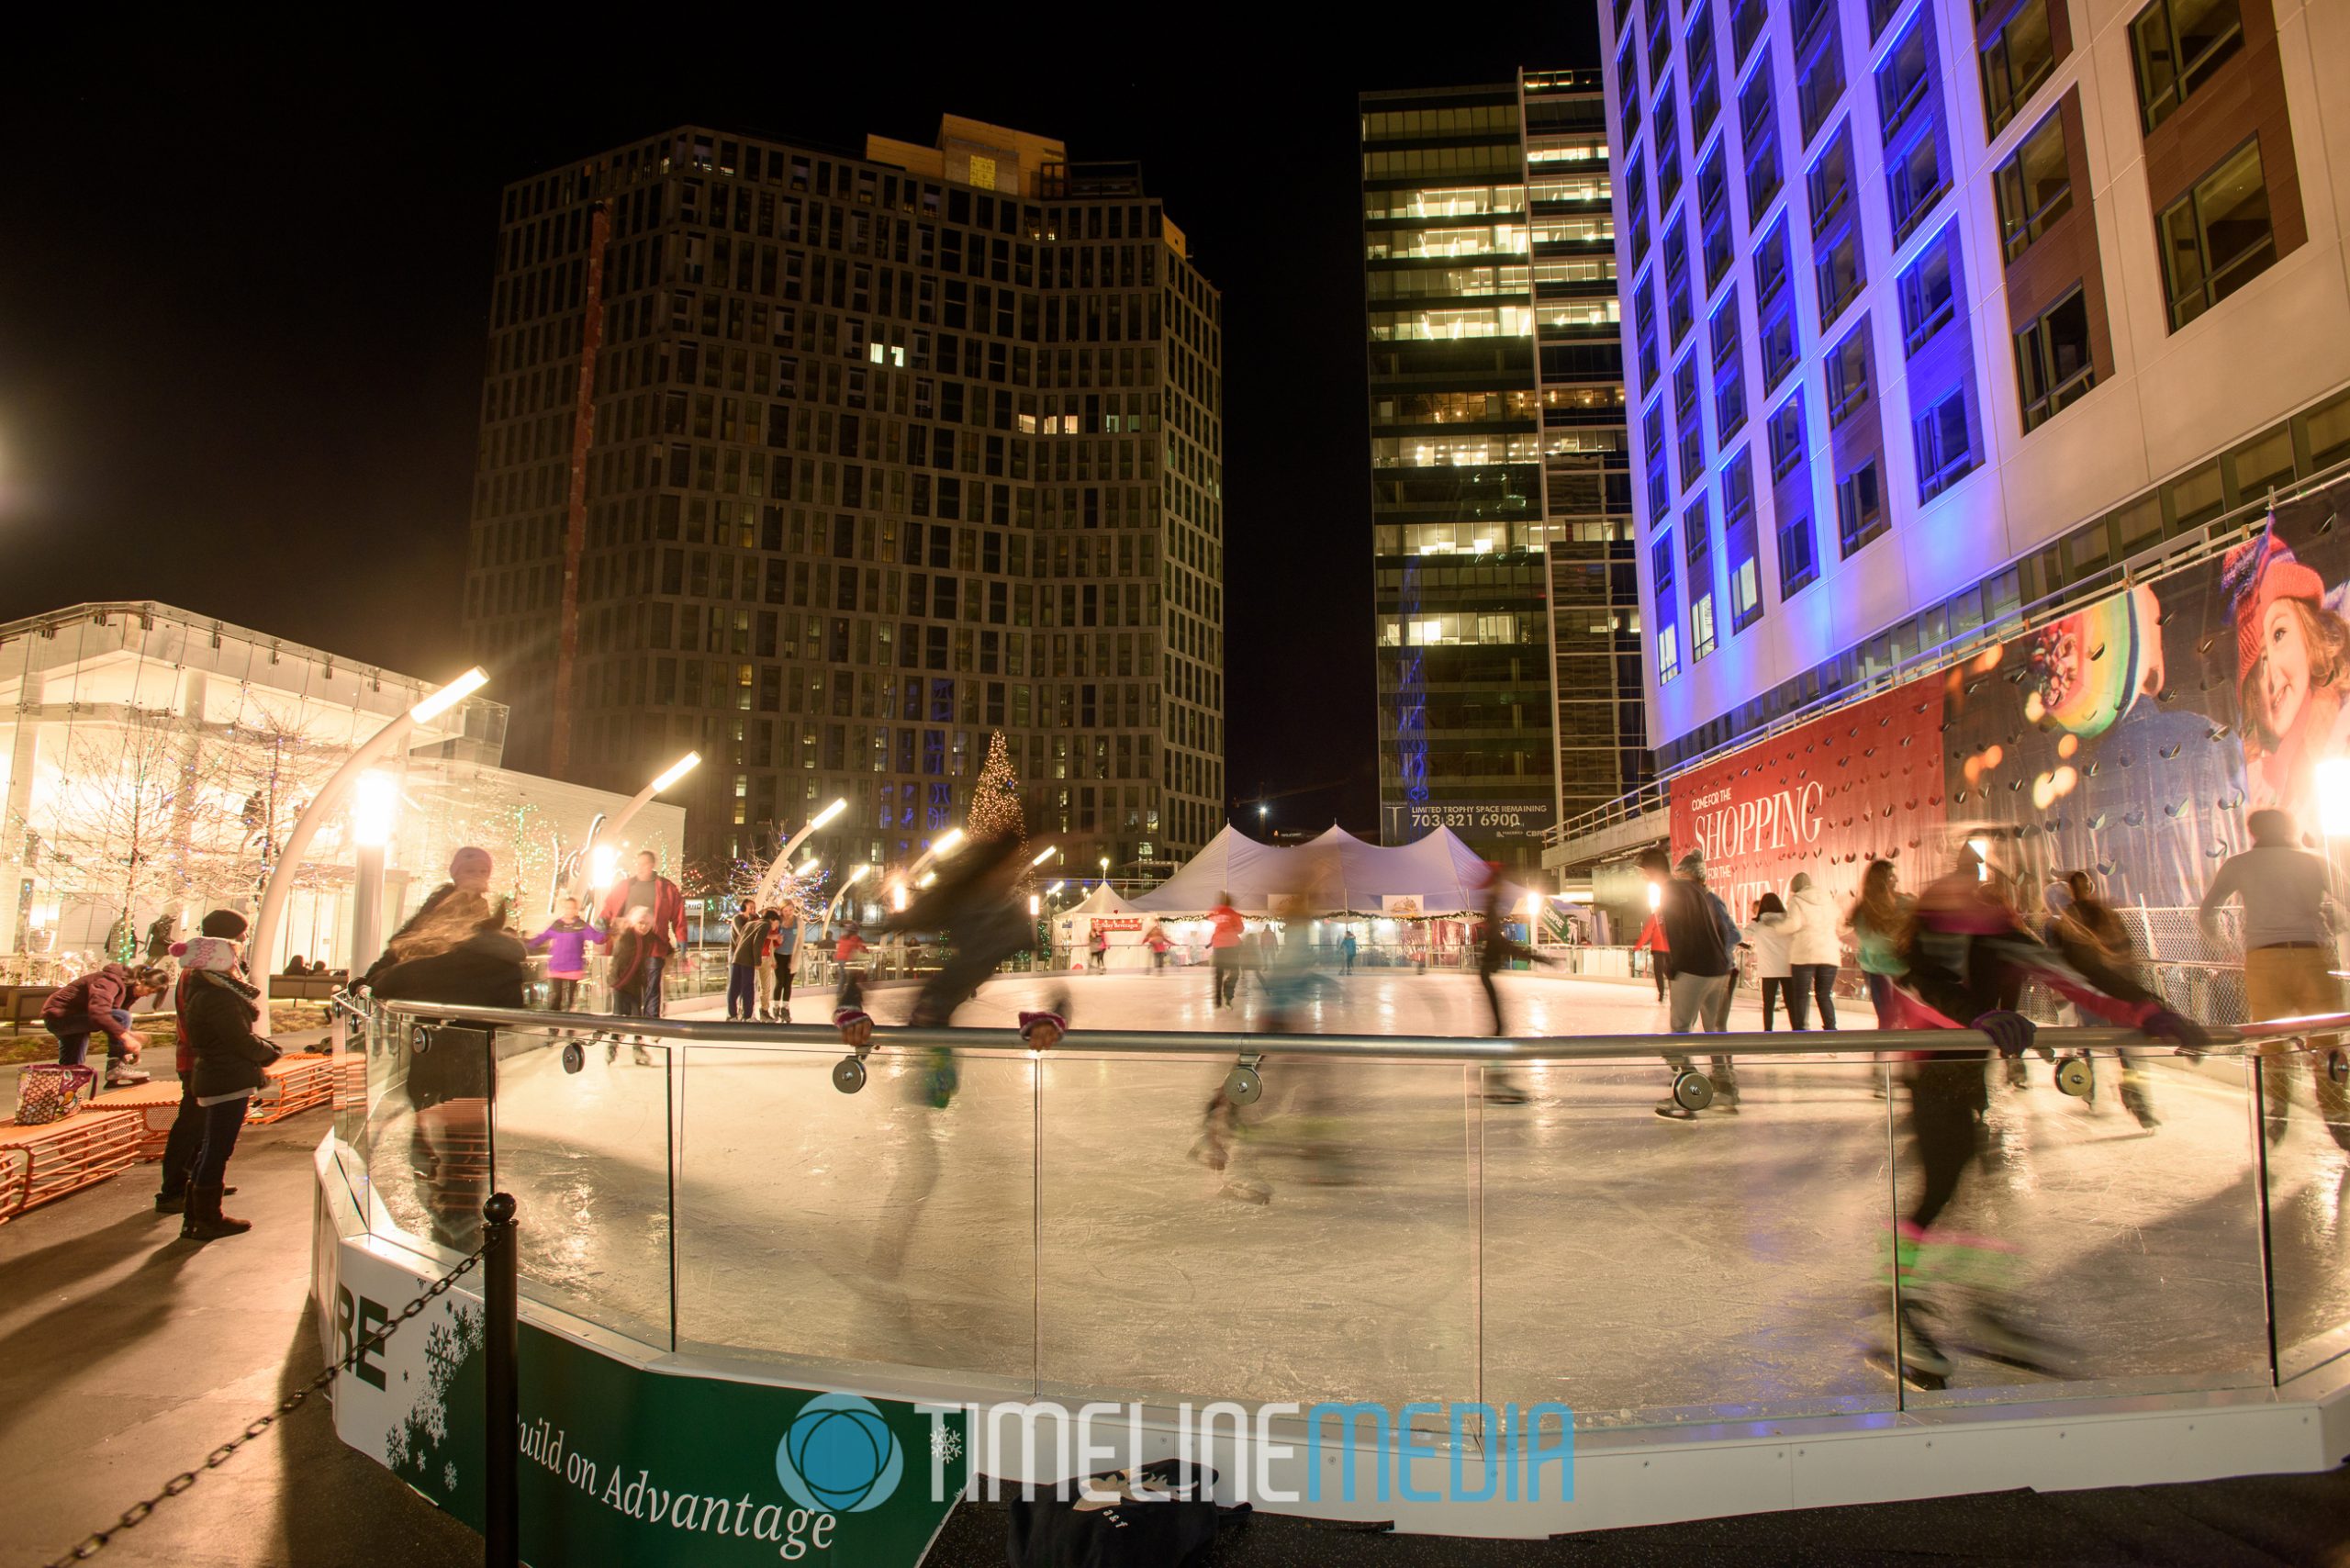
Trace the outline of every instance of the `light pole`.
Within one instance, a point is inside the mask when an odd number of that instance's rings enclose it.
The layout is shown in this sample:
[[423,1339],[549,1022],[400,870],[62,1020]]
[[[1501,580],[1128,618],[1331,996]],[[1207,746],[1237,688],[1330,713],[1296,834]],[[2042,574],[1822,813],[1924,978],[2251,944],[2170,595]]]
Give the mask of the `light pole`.
[[487,673],[477,666],[413,705],[407,712],[393,719],[352,752],[323,785],[294,825],[274,868],[252,924],[247,952],[259,1010],[254,1031],[264,1036],[270,1031],[269,984],[288,891],[318,829],[330,812],[341,807],[352,783],[404,741],[419,725],[431,722],[487,683]]
[[687,753],[642,789],[601,831],[613,841],[610,846],[598,837],[591,837],[582,862],[599,889],[610,879],[600,875],[600,867],[608,861],[617,868],[617,842],[620,832],[650,801],[693,770],[701,760],[698,751]]
[[848,804],[844,798],[835,800],[806,823],[784,845],[759,883],[755,895],[756,904],[763,908],[771,900],[781,882],[793,853],[808,837],[842,813]]
[[372,769],[358,778],[352,791],[352,829],[358,859],[349,971],[353,978],[364,974],[381,951],[384,880],[387,847],[393,840],[399,796],[397,780],[381,769]]

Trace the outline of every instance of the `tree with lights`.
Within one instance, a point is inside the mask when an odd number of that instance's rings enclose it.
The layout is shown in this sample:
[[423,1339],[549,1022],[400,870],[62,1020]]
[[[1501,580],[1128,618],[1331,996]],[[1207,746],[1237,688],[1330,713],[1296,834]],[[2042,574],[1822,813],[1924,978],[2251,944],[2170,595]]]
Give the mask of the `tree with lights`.
[[1017,777],[1013,768],[1005,738],[1000,730],[991,734],[987,755],[979,777],[968,814],[968,831],[974,840],[1015,839],[1024,851],[1026,844],[1024,815],[1019,800]]

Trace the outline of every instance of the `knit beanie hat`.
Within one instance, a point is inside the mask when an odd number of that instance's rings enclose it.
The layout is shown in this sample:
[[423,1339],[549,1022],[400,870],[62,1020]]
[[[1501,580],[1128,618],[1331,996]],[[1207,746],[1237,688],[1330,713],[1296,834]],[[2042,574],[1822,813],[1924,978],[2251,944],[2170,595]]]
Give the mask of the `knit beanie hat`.
[[2298,560],[2290,547],[2275,534],[2273,525],[2259,537],[2230,550],[2223,561],[2223,583],[2235,610],[2240,687],[2260,657],[2265,620],[2269,608],[2281,599],[2299,599],[2315,607],[2324,599],[2324,583],[2317,572]]
[[208,913],[203,917],[200,927],[200,935],[234,941],[243,939],[249,928],[248,920],[243,914],[229,909],[218,909]]
[[185,943],[182,961],[184,968],[190,970],[206,969],[232,972],[238,965],[238,955],[234,944],[229,940],[207,935],[196,937]]
[[480,847],[468,846],[456,850],[448,868],[453,880],[470,871],[477,871],[486,875],[492,869],[493,860],[488,851]]

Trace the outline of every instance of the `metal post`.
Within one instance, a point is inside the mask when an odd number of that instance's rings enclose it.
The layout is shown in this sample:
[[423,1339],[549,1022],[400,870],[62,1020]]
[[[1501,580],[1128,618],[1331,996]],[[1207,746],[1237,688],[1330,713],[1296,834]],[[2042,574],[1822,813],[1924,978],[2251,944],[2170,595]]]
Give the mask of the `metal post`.
[[386,851],[383,846],[360,845],[356,848],[357,873],[355,881],[352,942],[347,969],[353,980],[365,974],[382,950],[382,923]]
[[485,1417],[486,1439],[485,1568],[520,1568],[518,1473],[520,1422],[519,1373],[519,1290],[515,1202],[510,1194],[496,1192],[484,1205],[485,1336],[486,1378]]

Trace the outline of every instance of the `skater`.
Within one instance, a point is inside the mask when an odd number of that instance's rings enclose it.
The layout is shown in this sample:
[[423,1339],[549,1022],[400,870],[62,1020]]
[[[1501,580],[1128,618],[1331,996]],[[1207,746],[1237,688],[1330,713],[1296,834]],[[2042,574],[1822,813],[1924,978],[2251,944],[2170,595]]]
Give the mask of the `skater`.
[[[2327,863],[2300,848],[2297,825],[2289,813],[2274,808],[2254,812],[2246,821],[2254,846],[2224,861],[2201,902],[2199,919],[2205,941],[2217,944],[2217,911],[2232,898],[2241,900],[2244,975],[2250,1014],[2257,1020],[2333,1014],[2343,1010],[2342,987],[2333,971],[2335,918],[2330,906]],[[2319,1115],[2338,1145],[2350,1149],[2350,1088],[2330,1070],[2340,1050],[2337,1036],[2321,1036],[2307,1041]],[[2281,1060],[2261,1062],[2265,1136],[2271,1144],[2282,1136],[2289,1111],[2291,1088]]]
[[685,919],[683,895],[677,884],[660,874],[658,857],[649,848],[637,854],[633,875],[616,883],[609,892],[599,913],[607,930],[641,905],[650,912],[653,932],[664,939],[660,951],[649,958],[648,977],[643,990],[646,1010],[641,1016],[660,1017],[662,976],[667,958],[682,949],[689,939]]
[[[1668,989],[1672,975],[1671,952],[1659,911],[1662,905],[1652,905],[1651,910],[1634,946],[1634,951],[1648,951],[1651,956],[1651,973],[1654,982],[1658,1002],[1662,1003],[1668,1002]],[[1651,890],[1661,894],[1662,889],[1657,883],[1651,883]]]
[[[625,922],[612,936],[607,985],[613,1015],[626,1017],[658,1017],[662,961],[674,951],[666,932],[656,929],[654,912],[649,906],[639,905],[627,912]],[[636,1052],[640,1062],[649,1059],[641,1046]]]
[[147,1043],[146,1036],[131,1029],[131,1010],[139,1001],[162,993],[168,982],[162,971],[144,968],[135,970],[121,963],[108,963],[54,990],[43,1002],[41,1024],[58,1041],[58,1064],[77,1067],[85,1061],[90,1035],[102,1032],[107,1038],[108,1058],[103,1085],[109,1090],[148,1082],[152,1075],[135,1067]]
[[1860,892],[1846,915],[1844,925],[1854,933],[1859,959],[1880,1029],[1894,1029],[1894,986],[1904,971],[1903,951],[1907,947],[1915,913],[1915,902],[1899,893],[1897,868],[1889,861],[1876,858],[1865,868]]
[[577,898],[566,896],[559,901],[557,917],[528,942],[529,948],[548,950],[549,1009],[565,1014],[577,1010],[577,991],[587,973],[586,950],[590,944],[609,943],[610,935],[580,917]]
[[1091,922],[1090,950],[1090,968],[1092,974],[1100,975],[1105,971],[1108,941],[1105,930],[1099,922]]
[[1752,950],[1756,974],[1761,991],[1763,1031],[1773,1033],[1774,1002],[1785,996],[1790,1029],[1801,1029],[1792,979],[1791,941],[1801,929],[1800,917],[1790,914],[1774,893],[1764,893],[1756,902],[1756,914],[1741,934],[1742,942]]
[[772,969],[769,1004],[764,1015],[772,1022],[789,1022],[794,969],[800,940],[800,924],[805,913],[796,908],[789,910],[771,909],[767,912],[770,918],[769,935],[767,943],[766,960]]
[[[1738,932],[1722,900],[1705,886],[1703,852],[1693,848],[1683,857],[1663,888],[1659,914],[1673,961],[1669,993],[1671,1031],[1727,1033],[1732,950]],[[1717,1054],[1711,1060],[1716,1093],[1713,1105],[1729,1114],[1739,1114],[1740,1097],[1731,1058]],[[1696,1114],[1669,1092],[1653,1109],[1667,1119],[1691,1121]],[[1654,874],[1665,870],[1664,852],[1651,848],[1643,858],[1643,868]],[[1677,1075],[1689,1070],[1690,1058],[1675,1052],[1665,1058]]]
[[227,1192],[225,1174],[253,1092],[268,1082],[262,1070],[280,1058],[280,1048],[253,1034],[252,1025],[259,1016],[258,991],[237,975],[240,960],[237,944],[219,937],[200,936],[185,945],[182,959],[189,982],[184,987],[180,1016],[192,1063],[187,1094],[198,1108],[200,1130],[184,1195],[182,1238],[207,1241],[249,1231],[252,1223],[225,1215],[221,1205]]
[[[2155,1000],[2139,979],[2136,952],[2126,922],[2100,899],[2093,875],[2085,870],[2075,870],[2050,890],[2050,902],[2055,908],[2045,935],[2049,946],[2100,990],[2123,1001],[2141,1002]],[[2144,1130],[2152,1131],[2161,1125],[2152,1104],[2150,1077],[2136,1052],[2120,1052],[2122,1104]],[[2089,1103],[2094,1103],[2093,1079]]]
[[[1939,1234],[1935,1228],[1979,1154],[1978,1121],[1988,1104],[1986,1078],[1988,1050],[1920,1052],[1908,1066],[1912,1144],[1922,1171],[1914,1203],[1898,1223],[1894,1239],[1897,1358],[1902,1375],[1930,1389],[1945,1385],[1953,1363],[1925,1317],[1989,1358],[2031,1370],[2049,1371],[2050,1348],[2009,1321],[2001,1276],[2013,1269],[2013,1245],[1975,1236]],[[2108,1021],[2132,1025],[2183,1047],[2200,1048],[2207,1041],[2200,1027],[2149,999],[2131,1001],[2111,996],[2023,930],[1981,878],[1981,863],[1971,848],[1961,847],[1954,868],[1921,893],[1897,956],[1903,975],[1884,1005],[1896,1028],[1982,1030],[2006,1058],[2020,1058],[2034,1045],[2031,1021],[1999,1002],[2036,975],[2062,998]]]
[[[195,1088],[196,1058],[185,1029],[182,1029],[173,1061],[183,1092],[161,1163],[161,1183],[153,1206],[159,1214],[183,1214],[196,1162],[205,1134],[205,1113],[196,1097]],[[245,915],[223,908],[205,914],[199,927],[199,935],[241,945],[249,927]],[[197,971],[183,963],[174,991],[174,1014],[183,1019],[188,1015],[190,987]],[[187,944],[175,942],[165,956],[185,958]],[[241,960],[236,972],[242,976]]]
[[379,975],[395,962],[394,945],[435,913],[443,902],[461,892],[487,901],[495,862],[487,850],[469,846],[457,849],[449,866],[450,880],[437,887],[394,935],[352,989],[358,992],[369,991]]
[[[1498,1037],[1506,1033],[1494,975],[1512,961],[1549,962],[1528,946],[1509,936],[1505,924],[1509,906],[1505,900],[1499,863],[1489,862],[1487,889],[1480,934],[1478,976],[1488,1006],[1492,1036]],[[1529,1103],[1531,1092],[1515,1071],[1505,1067],[1492,1070],[1485,1092],[1486,1103],[1498,1105],[1518,1105]]]
[[[487,1136],[491,1070],[485,1042],[467,1047],[458,1038],[408,1057],[405,1089],[414,1109],[412,1165],[434,1243],[456,1252],[469,1251],[478,1241],[481,1206],[488,1193]],[[503,900],[494,904],[478,893],[459,888],[397,935],[374,990],[381,998],[516,1009],[523,1007],[528,949],[506,929],[509,912]]]
[[1142,941],[1151,955],[1152,970],[1155,975],[1162,972],[1171,944],[1159,923],[1155,919],[1149,924]]
[[1231,1005],[1238,993],[1240,956],[1239,947],[1245,924],[1242,916],[1231,906],[1231,894],[1227,891],[1219,894],[1219,903],[1208,912],[1214,1006],[1219,1010]]
[[744,897],[730,920],[731,941],[726,1014],[728,1021],[756,1021],[760,961],[767,947],[772,930],[767,915],[757,909],[755,900]]
[[1823,1029],[1837,1029],[1834,998],[1835,984],[1841,956],[1836,915],[1824,890],[1816,887],[1808,874],[1799,872],[1790,880],[1786,906],[1792,923],[1788,951],[1790,972],[1785,1002],[1791,1028],[1799,1031],[1809,1029],[1809,1004],[1816,999]]
[[1358,952],[1357,938],[1352,929],[1348,927],[1342,937],[1340,947],[1343,962],[1342,974],[1348,976],[1352,974]]

